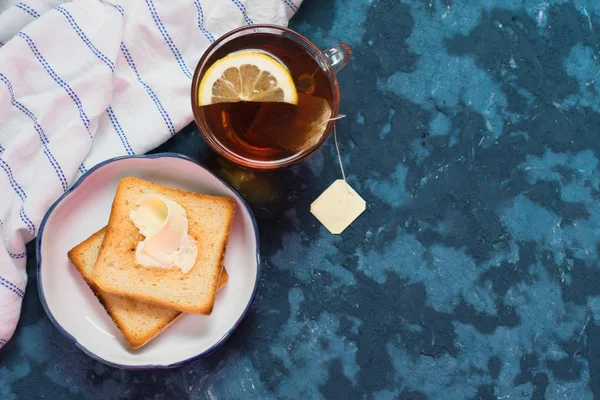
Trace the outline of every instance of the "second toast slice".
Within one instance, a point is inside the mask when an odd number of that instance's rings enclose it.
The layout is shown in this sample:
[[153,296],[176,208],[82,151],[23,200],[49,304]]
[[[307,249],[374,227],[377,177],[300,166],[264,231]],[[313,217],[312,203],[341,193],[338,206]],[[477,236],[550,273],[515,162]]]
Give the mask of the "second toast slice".
[[[98,299],[132,348],[137,349],[143,346],[178,320],[184,314],[179,311],[134,300],[105,292],[98,288],[91,279],[93,267],[106,232],[106,226],[67,252],[69,258]],[[227,272],[224,267],[220,282],[220,290],[228,280]]]
[[[235,201],[225,197],[218,197],[183,191],[156,184],[133,177],[121,179],[113,203],[105,238],[101,247],[94,267],[92,281],[104,291],[186,312],[208,315],[212,312],[222,270],[223,258],[235,212]],[[188,222],[188,233],[195,240],[198,251],[196,261],[192,269],[186,274],[177,269],[146,268],[135,263],[136,247],[145,238],[130,220],[130,213],[141,198],[149,194],[159,195],[180,205],[185,211]]]

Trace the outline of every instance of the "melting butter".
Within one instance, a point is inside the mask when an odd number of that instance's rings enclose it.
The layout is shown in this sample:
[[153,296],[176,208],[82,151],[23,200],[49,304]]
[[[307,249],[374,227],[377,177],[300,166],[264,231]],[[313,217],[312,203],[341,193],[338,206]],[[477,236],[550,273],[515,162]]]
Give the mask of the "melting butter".
[[130,219],[146,239],[137,245],[135,259],[136,263],[142,266],[150,268],[180,269],[185,274],[189,272],[195,264],[198,251],[195,241],[188,233],[188,220],[184,209],[177,203],[158,195],[151,194],[143,197],[138,201],[135,208],[130,214]]

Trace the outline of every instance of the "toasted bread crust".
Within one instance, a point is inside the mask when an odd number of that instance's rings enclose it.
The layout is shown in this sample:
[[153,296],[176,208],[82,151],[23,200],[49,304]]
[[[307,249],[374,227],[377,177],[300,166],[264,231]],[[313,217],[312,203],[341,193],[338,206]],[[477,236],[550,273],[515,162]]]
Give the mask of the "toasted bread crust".
[[90,280],[86,270],[85,269],[85,261],[83,252],[96,241],[100,240],[100,236],[104,236],[106,231],[106,227],[104,227],[93,234],[82,242],[77,245],[70,250],[67,254],[69,259],[78,270],[86,282],[90,285],[94,285],[94,283]]

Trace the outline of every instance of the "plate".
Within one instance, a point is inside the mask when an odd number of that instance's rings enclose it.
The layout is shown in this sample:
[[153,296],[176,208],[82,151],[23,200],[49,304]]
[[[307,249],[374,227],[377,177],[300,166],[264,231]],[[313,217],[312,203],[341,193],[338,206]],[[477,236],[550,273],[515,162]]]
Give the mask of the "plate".
[[[144,156],[119,157],[104,162],[91,169],[49,209],[41,223],[36,244],[38,260],[38,288],[42,305],[54,325],[88,355],[108,365],[126,369],[143,369],[176,367],[203,357],[215,350],[227,339],[245,316],[256,294],[260,269],[258,229],[252,211],[238,193],[209,170],[188,157],[172,153],[164,153]],[[217,295],[213,312],[210,316],[187,314],[138,351],[131,349],[91,290],[67,258],[67,251],[107,224],[116,188],[120,179],[127,176],[134,176],[170,187],[207,194],[231,197],[236,200],[237,208],[225,256],[225,265],[230,276],[228,283]]]

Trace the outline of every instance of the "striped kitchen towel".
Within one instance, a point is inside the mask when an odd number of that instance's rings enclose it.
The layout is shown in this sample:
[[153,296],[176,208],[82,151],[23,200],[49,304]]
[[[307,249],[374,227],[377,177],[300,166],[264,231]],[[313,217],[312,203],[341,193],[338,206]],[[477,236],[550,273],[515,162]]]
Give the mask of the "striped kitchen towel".
[[196,63],[211,42],[233,28],[254,23],[286,24],[297,10],[302,0],[76,0],[69,2],[46,0],[0,3],[0,234],[0,349],[11,338],[18,320],[27,277],[25,244],[35,237],[42,217],[55,200],[70,187],[76,177],[99,162],[115,156],[144,153],[167,140],[192,120],[189,96],[192,74]]

